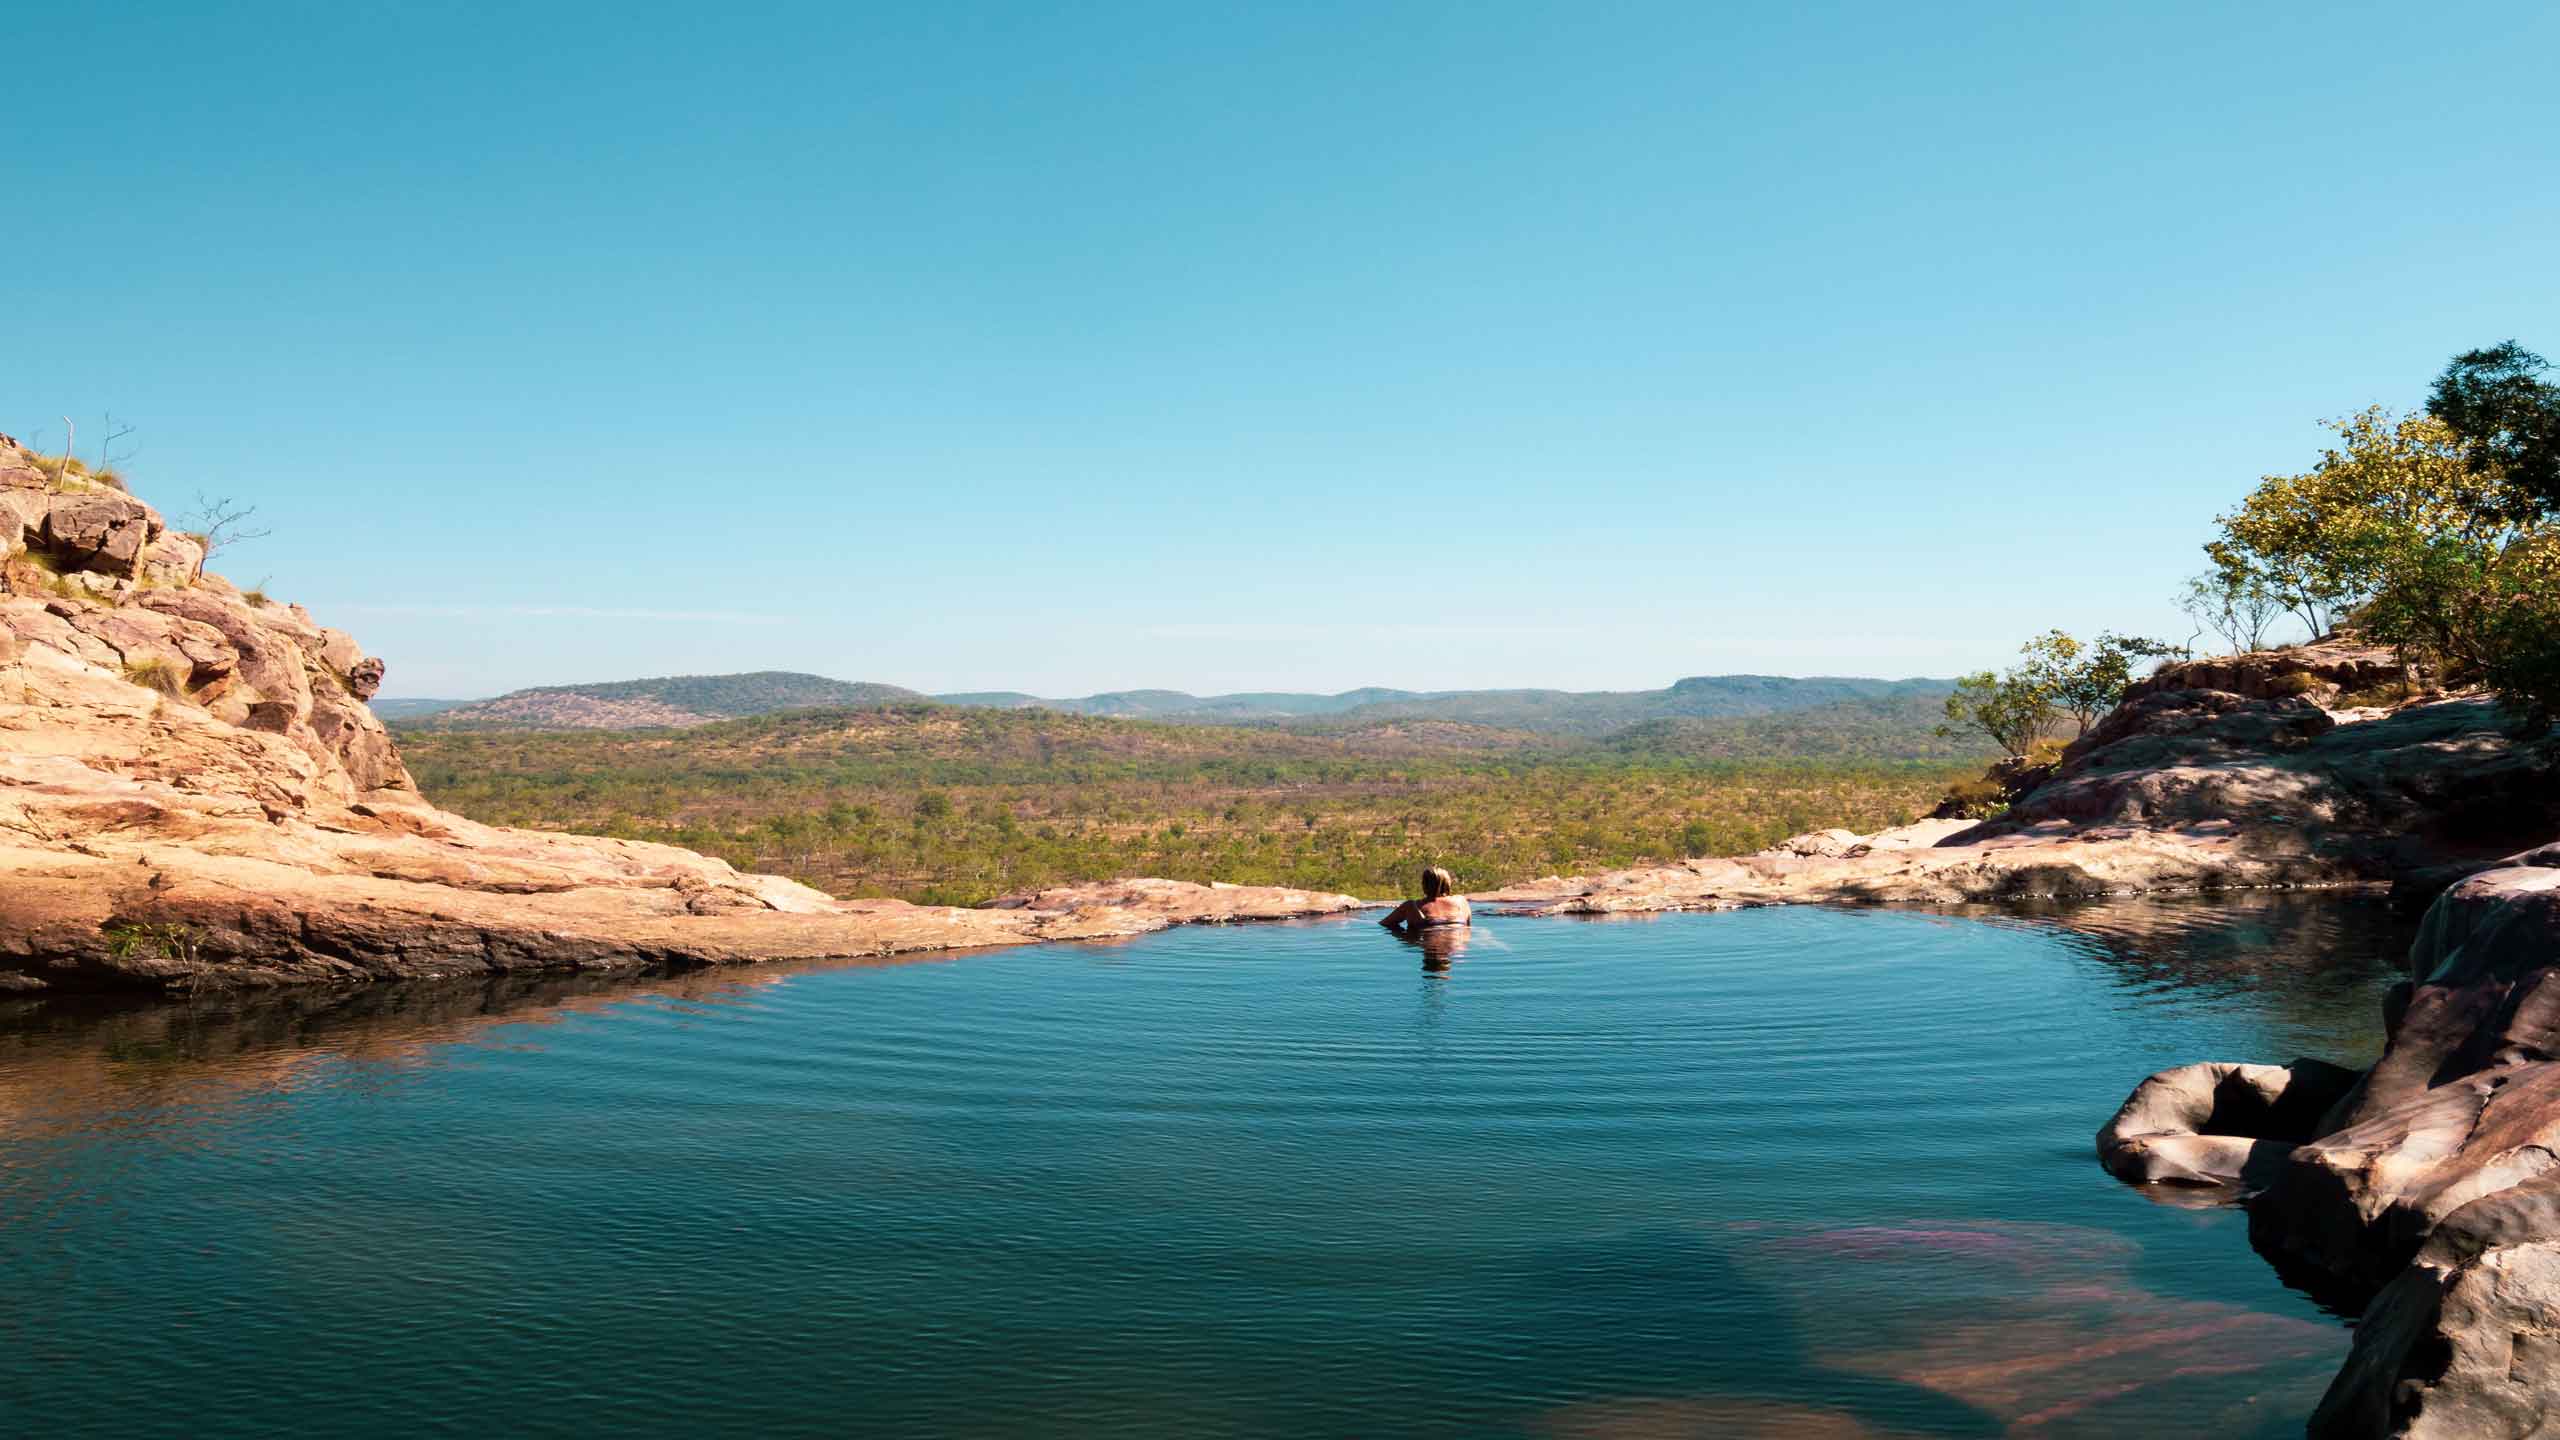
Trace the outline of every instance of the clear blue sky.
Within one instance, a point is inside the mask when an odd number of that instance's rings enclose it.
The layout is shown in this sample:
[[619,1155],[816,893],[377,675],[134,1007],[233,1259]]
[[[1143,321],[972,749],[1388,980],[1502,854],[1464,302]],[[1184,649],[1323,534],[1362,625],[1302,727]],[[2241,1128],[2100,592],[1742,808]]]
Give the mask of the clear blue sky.
[[477,696],[524,684],[772,667],[943,688],[1648,687],[1700,672],[1942,674],[1999,660],[2039,627],[2161,629],[2213,515],[2263,473],[2307,464],[2323,418],[2375,401],[2409,405],[2452,351],[2509,337],[2560,355],[2560,9],[2543,3],[2121,6],[1287,3],[660,5],[21,5],[7,136],[0,430],[59,442],[62,414],[137,423],[136,487],[175,513],[199,490],[254,500],[276,532],[224,566],[349,628],[391,663],[388,694]]

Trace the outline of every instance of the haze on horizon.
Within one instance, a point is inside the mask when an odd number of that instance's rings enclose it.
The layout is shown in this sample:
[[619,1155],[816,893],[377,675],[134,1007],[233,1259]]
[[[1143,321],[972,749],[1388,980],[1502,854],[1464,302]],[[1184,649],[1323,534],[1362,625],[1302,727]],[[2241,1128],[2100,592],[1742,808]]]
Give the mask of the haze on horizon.
[[102,413],[135,425],[134,487],[176,516],[198,491],[253,502],[275,534],[218,562],[354,633],[392,664],[387,694],[477,696],[533,685],[777,668],[950,691],[1652,689],[1693,674],[1945,675],[2001,661],[2043,627],[2186,634],[2168,602],[2220,507],[2317,455],[2319,419],[2371,401],[2408,408],[2451,353],[2510,337],[2560,353],[2560,289],[2550,285],[2560,12],[2542,5],[2167,7],[2071,14],[2029,7],[1394,4],[1255,9],[1119,2],[1072,13],[990,4],[554,7],[501,22],[322,5],[57,7],[21,19],[18,49],[77,83],[15,107],[10,155],[21,220],[0,247],[13,326],[0,430],[55,447],[69,413],[89,454]]

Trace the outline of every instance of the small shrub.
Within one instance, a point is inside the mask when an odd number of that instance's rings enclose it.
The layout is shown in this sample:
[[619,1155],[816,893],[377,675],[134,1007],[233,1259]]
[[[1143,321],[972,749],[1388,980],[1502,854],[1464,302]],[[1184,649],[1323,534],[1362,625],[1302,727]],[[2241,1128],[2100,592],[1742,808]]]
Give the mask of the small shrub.
[[148,656],[140,660],[127,662],[123,667],[123,675],[127,681],[172,698],[183,698],[185,694],[185,677],[178,667],[163,657]]
[[193,962],[198,956],[197,934],[191,927],[169,922],[138,922],[109,920],[100,927],[114,958],[121,961],[147,956],[176,961]]
[[2421,692],[2404,677],[2397,678],[2357,690],[2342,693],[2335,701],[2335,708],[2390,708],[2405,702]]
[[2306,696],[2322,688],[2325,683],[2317,673],[2305,670],[2289,672],[2273,678],[2268,685],[2269,690],[2276,696]]
[[1995,819],[2007,810],[2009,803],[2007,786],[1987,775],[1955,782],[1935,812],[1941,818],[1984,820]]
[[268,608],[272,603],[270,598],[262,589],[253,589],[243,592],[242,600],[253,608]]

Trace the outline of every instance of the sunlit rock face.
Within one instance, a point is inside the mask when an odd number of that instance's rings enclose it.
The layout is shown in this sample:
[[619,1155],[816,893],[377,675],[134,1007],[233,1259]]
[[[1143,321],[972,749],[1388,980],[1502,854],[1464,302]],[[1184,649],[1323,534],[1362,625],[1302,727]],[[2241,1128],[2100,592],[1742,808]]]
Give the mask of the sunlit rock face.
[[2023,797],[2001,819],[1958,837],[1959,841],[2132,827],[2160,831],[2227,827],[2297,853],[2308,868],[2338,879],[2398,880],[2431,866],[2484,862],[2546,836],[2560,825],[2560,776],[2548,751],[2509,736],[2509,717],[2482,696],[2443,699],[2385,712],[2329,712],[2299,696],[2256,697],[2215,690],[2161,689],[2133,696],[2066,753],[2054,776]]
[[2218,691],[2253,699],[2303,698],[2325,707],[2355,694],[2407,680],[2409,670],[2392,648],[2333,635],[2310,644],[2168,663],[2128,689],[2127,703],[2136,703],[2151,694],[2178,691]]
[[[2394,990],[2386,1011],[2387,1049],[2371,1068],[2340,1086],[2333,1068],[2196,1064],[2151,1077],[2100,1137],[2101,1156],[2116,1174],[2138,1182],[2223,1186],[2250,1206],[2252,1242],[2299,1281],[2366,1304],[2351,1358],[2327,1392],[2311,1426],[2313,1435],[2440,1437],[2547,1433],[2560,1425],[2560,1146],[2560,867],[2548,848],[2458,883],[2431,906],[2410,954],[2410,979]],[[2305,1132],[2287,1096],[2297,1088],[2312,1097],[2336,1095]]]

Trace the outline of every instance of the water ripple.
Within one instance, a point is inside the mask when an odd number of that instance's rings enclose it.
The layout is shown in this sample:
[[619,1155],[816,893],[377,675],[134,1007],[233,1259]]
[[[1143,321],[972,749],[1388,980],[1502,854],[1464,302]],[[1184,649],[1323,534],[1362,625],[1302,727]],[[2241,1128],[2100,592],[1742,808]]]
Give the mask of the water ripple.
[[[1113,948],[1049,947],[898,966],[800,967],[621,987],[574,978],[368,997],[277,997],[283,1011],[12,1012],[0,1034],[0,1418],[13,1434],[258,1436],[290,1430],[632,1435],[1997,1434],[2041,1414],[2039,1434],[2276,1434],[2295,1428],[2344,1348],[2341,1332],[2248,1259],[2228,1216],[2143,1206],[2088,1162],[2088,1134],[2142,1073],[2191,1057],[2359,1056],[2396,943],[2369,913],[2290,902],[2269,907],[2108,907],[2052,919],[1778,910],[1617,925],[1495,921],[1444,975],[1360,922],[1173,932]],[[2001,1357],[2002,1387],[1980,1388],[1951,1353]]]

